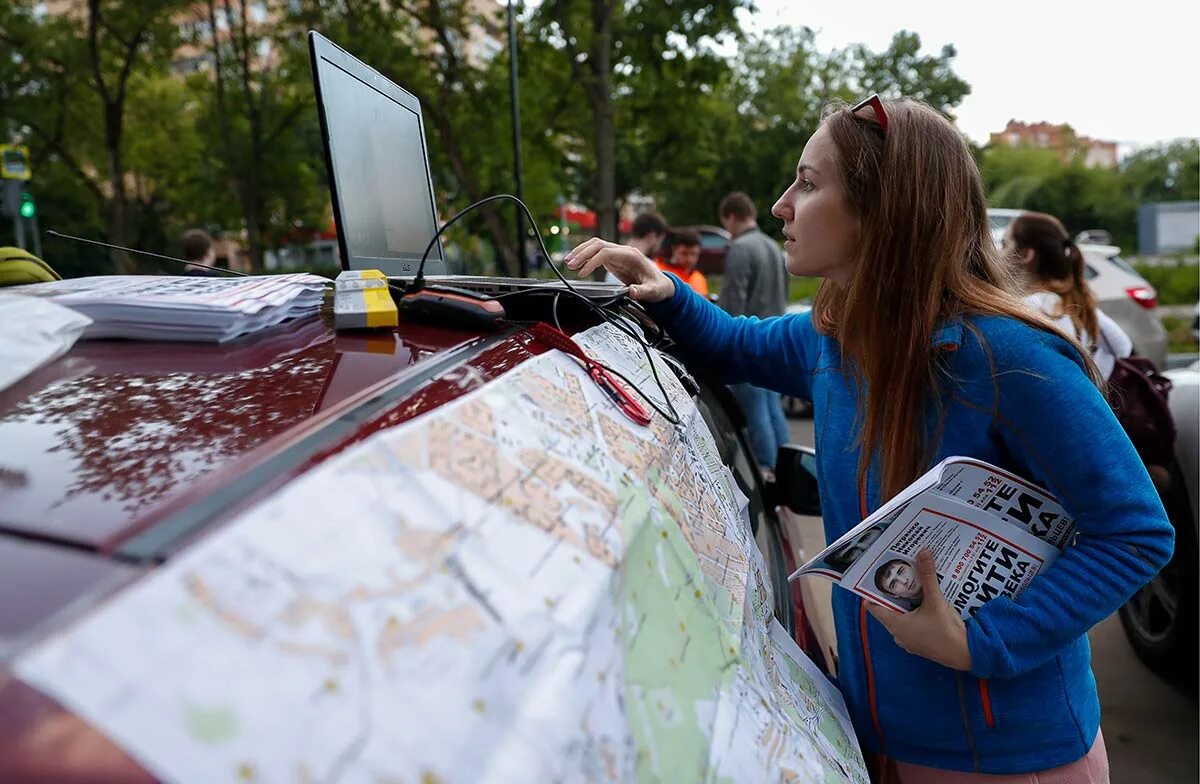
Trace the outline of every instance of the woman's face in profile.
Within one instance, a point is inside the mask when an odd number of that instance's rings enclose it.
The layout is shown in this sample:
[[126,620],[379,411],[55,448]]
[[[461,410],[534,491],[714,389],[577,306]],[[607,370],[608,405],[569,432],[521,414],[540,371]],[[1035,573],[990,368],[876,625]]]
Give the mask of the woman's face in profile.
[[784,247],[787,269],[792,275],[824,277],[843,285],[849,280],[859,235],[859,221],[849,208],[833,141],[825,127],[821,126],[806,145],[798,165],[794,181],[772,208],[772,214],[784,221],[782,232],[786,239]]
[[894,561],[887,565],[881,581],[882,588],[888,593],[898,598],[915,599],[921,596],[922,590],[914,567],[910,564],[898,561]]

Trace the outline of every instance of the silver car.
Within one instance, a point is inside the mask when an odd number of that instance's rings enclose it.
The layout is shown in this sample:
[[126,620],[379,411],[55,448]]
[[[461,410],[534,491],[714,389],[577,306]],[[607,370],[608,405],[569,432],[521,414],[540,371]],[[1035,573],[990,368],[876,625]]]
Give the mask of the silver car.
[[1200,528],[1200,496],[1198,490],[1200,466],[1200,361],[1187,368],[1164,372],[1173,383],[1169,404],[1177,429],[1174,464],[1168,467],[1171,481],[1160,492],[1176,535],[1174,556],[1151,582],[1137,592],[1120,610],[1120,619],[1128,639],[1138,657],[1152,669],[1193,689],[1197,678],[1198,626],[1198,563],[1197,533]]
[[1080,244],[1085,262],[1085,273],[1089,284],[1099,301],[1100,308],[1122,328],[1133,342],[1135,352],[1150,359],[1160,370],[1166,367],[1168,337],[1158,313],[1157,293],[1151,285],[1120,257],[1118,247],[1109,245]]

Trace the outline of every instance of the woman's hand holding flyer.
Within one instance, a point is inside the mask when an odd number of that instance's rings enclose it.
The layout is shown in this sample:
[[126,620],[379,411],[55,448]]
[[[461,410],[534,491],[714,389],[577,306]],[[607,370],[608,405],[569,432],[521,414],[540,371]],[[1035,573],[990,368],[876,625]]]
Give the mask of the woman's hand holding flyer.
[[873,603],[867,605],[867,611],[890,632],[898,645],[909,653],[926,658],[956,670],[969,671],[971,666],[965,622],[947,600],[941,589],[932,552],[923,549],[917,555],[916,572],[923,599],[916,610],[906,613],[898,613]]
[[[962,623],[987,601],[998,596],[1015,597],[1073,541],[1073,521],[1050,492],[985,462],[963,457],[953,457],[943,461],[792,574],[819,574],[880,606],[871,608],[873,614],[895,624],[895,614],[921,614],[922,621],[904,621],[899,628],[922,630],[937,653],[935,660],[969,661]],[[927,647],[917,634],[905,632],[901,645]],[[934,596],[938,605],[928,613],[922,610]],[[956,617],[956,624],[943,623],[946,612]],[[927,567],[925,572],[917,567],[919,553]]]

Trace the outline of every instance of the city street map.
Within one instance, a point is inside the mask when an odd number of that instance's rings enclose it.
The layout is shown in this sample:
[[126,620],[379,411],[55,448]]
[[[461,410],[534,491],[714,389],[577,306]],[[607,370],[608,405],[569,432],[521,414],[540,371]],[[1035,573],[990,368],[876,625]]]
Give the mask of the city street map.
[[[868,782],[842,697],[774,620],[766,569],[749,530],[747,505],[693,401],[659,356],[653,361],[682,424],[675,427],[657,414],[648,428],[632,422],[595,386],[576,360],[552,350],[445,406],[377,434],[322,463],[17,660],[16,674],[84,717],[163,780],[185,782],[415,782]],[[665,408],[642,346],[609,325],[576,336],[587,354],[624,374]]]

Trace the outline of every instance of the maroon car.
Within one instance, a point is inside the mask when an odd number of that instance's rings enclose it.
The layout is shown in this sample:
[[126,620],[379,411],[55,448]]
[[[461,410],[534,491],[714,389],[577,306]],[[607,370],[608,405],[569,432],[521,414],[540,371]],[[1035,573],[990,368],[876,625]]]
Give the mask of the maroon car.
[[[153,780],[155,776],[65,706],[17,678],[11,671],[21,654],[136,581],[146,580],[223,522],[354,443],[451,402],[549,349],[525,323],[486,335],[409,323],[373,333],[335,333],[328,315],[294,322],[224,345],[107,341],[80,341],[68,354],[0,392],[0,699],[0,780],[7,782],[125,782]],[[780,521],[763,494],[737,410],[726,390],[679,366],[727,464],[750,501],[751,517],[773,585],[776,616],[804,649],[819,658],[798,594],[785,580],[795,563]],[[568,333],[596,323],[586,310],[561,314]]]

